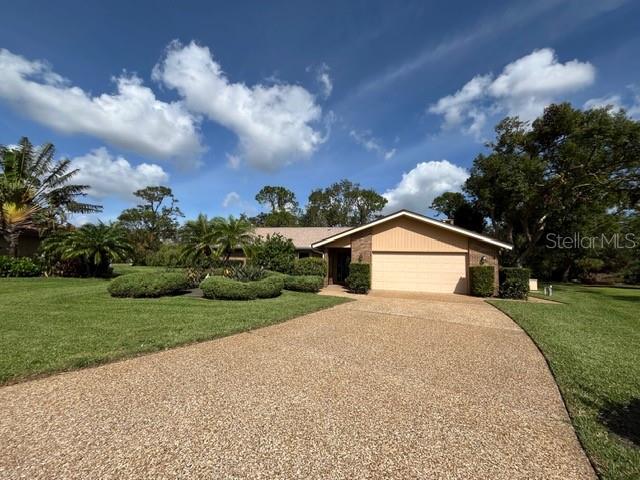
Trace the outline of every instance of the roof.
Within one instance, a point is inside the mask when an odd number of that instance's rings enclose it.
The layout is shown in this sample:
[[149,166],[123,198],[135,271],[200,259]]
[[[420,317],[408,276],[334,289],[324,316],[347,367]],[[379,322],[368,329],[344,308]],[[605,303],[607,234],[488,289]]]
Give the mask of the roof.
[[325,238],[312,244],[312,248],[317,248],[349,235],[400,217],[407,217],[438,227],[461,234],[467,237],[476,239],[481,242],[489,244],[509,250],[513,250],[513,245],[499,241],[490,237],[453,225],[406,210],[401,210],[361,226],[343,230]]
[[312,249],[312,244],[326,238],[340,233],[353,228],[351,227],[256,227],[254,233],[258,236],[264,237],[278,233],[284,237],[291,239],[297,250]]

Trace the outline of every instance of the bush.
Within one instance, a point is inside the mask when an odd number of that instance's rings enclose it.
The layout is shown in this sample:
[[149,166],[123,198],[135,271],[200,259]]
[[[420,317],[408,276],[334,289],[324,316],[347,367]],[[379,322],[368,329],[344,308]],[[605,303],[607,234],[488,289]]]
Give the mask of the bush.
[[640,284],[640,260],[634,260],[624,271],[624,282],[628,284]]
[[315,276],[326,277],[327,271],[327,265],[324,259],[320,257],[306,257],[295,261],[293,271],[294,275],[310,275]]
[[134,298],[151,297],[158,297],[176,294],[189,288],[188,280],[183,273],[166,272],[168,273],[134,273],[120,276],[116,278],[109,283],[108,290],[111,295],[115,297],[130,297]]
[[314,275],[290,275],[285,277],[284,282],[284,287],[286,290],[317,293],[324,285],[324,276]]
[[150,252],[146,254],[144,263],[148,266],[167,267],[175,268],[178,267],[186,267],[187,263],[183,259],[181,253],[181,246],[176,244],[164,244],[156,251]]
[[296,255],[295,247],[291,239],[286,238],[279,234],[269,235],[266,239],[258,238],[253,248],[251,264],[261,267],[265,269],[288,274],[292,274]]
[[251,282],[242,282],[221,276],[212,276],[204,280],[200,285],[205,298],[227,300],[251,300],[259,298],[271,298],[280,295],[284,285],[284,281],[281,275],[270,275],[260,280]]
[[526,268],[509,267],[511,268],[501,268],[499,272],[500,281],[499,294],[500,298],[519,299],[526,299],[528,296],[529,288],[530,270]]
[[346,279],[346,286],[351,292],[365,294],[371,289],[371,280],[370,265],[363,263],[351,263],[349,267],[349,274]]
[[255,281],[263,279],[266,275],[265,270],[261,267],[254,265],[240,265],[230,267],[224,271],[224,276],[242,282],[246,282]]
[[488,297],[493,295],[494,291],[494,283],[495,267],[488,265],[469,266],[470,282],[470,291],[471,295],[479,297]]
[[42,272],[41,266],[29,257],[18,257],[16,258],[8,256],[0,256],[0,277],[31,277],[40,276]]

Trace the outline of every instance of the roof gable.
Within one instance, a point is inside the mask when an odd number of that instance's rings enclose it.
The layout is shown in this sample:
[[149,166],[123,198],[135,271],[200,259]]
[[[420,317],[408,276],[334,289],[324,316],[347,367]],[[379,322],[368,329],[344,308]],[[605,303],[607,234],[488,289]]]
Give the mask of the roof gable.
[[512,245],[472,231],[434,219],[406,210],[399,211],[364,225],[346,230],[330,236],[312,244],[312,248],[317,248],[344,237],[371,227],[382,224],[391,220],[402,217],[407,217],[450,231],[454,232],[479,241],[485,243],[509,250],[513,249]]

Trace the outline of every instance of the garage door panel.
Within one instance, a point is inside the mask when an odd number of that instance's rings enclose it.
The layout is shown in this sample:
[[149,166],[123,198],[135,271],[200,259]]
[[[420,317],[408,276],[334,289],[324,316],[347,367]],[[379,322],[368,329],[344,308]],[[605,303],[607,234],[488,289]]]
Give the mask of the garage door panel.
[[448,293],[467,293],[466,262],[466,254],[407,253],[374,253],[372,259],[372,288],[380,290],[391,290]]

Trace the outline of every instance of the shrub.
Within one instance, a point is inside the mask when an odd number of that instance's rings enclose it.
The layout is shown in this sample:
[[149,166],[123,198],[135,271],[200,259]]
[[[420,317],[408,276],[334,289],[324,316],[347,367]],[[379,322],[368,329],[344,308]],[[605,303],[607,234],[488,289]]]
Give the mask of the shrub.
[[116,278],[109,283],[108,290],[111,295],[115,297],[130,297],[134,298],[149,297],[158,297],[176,294],[189,288],[187,277],[182,273],[166,272],[168,273],[134,273],[120,276]]
[[499,296],[503,298],[518,299],[526,299],[528,296],[529,288],[530,270],[526,268],[511,267],[507,268],[501,268],[499,272],[500,281]]
[[212,276],[204,280],[200,285],[205,298],[227,300],[251,300],[259,298],[269,298],[279,296],[284,286],[284,281],[282,277],[277,275],[271,275],[257,281],[247,282],[242,282],[221,276]]
[[254,265],[241,265],[230,267],[224,271],[224,275],[229,278],[242,282],[246,282],[255,281],[263,279],[266,275],[265,270],[261,267]]
[[346,286],[351,292],[364,294],[368,292],[371,286],[371,280],[370,265],[363,263],[351,263],[349,267],[349,274],[346,279]]
[[326,263],[324,259],[320,257],[306,257],[295,261],[293,271],[294,275],[309,275],[325,277],[327,273],[327,267]]
[[252,254],[251,263],[265,269],[288,274],[292,273],[296,255],[295,247],[291,239],[286,238],[279,234],[268,235],[265,239],[260,238],[256,240],[255,244],[252,249]]
[[40,276],[42,272],[41,266],[29,257],[17,257],[17,258],[6,256],[0,256],[0,277],[31,277]]
[[488,297],[493,295],[494,291],[494,283],[495,267],[488,265],[469,266],[470,280],[470,291],[471,295],[481,297]]
[[624,282],[628,284],[640,284],[640,260],[635,259],[624,271]]
[[175,268],[178,267],[186,267],[187,264],[182,257],[181,252],[181,246],[176,244],[164,244],[156,251],[150,252],[146,254],[144,263],[148,266],[167,267]]
[[284,282],[284,288],[287,290],[303,292],[310,292],[317,293],[324,285],[324,277],[317,275],[290,275],[285,277]]

